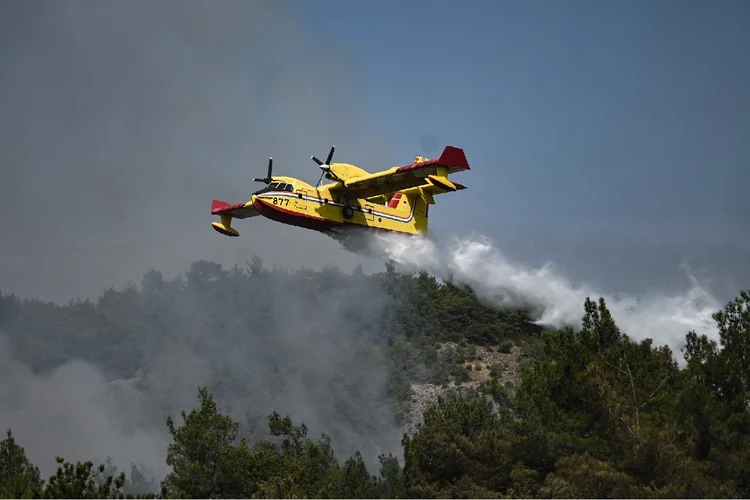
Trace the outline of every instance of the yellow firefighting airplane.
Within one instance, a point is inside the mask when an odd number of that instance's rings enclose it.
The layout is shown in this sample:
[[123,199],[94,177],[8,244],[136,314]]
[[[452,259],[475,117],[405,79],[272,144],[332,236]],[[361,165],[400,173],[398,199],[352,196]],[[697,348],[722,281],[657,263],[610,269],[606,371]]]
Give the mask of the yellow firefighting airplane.
[[[418,155],[412,164],[370,174],[357,166],[345,163],[331,163],[336,147],[332,147],[325,162],[312,158],[322,171],[317,187],[295,178],[272,175],[273,159],[269,159],[267,177],[253,179],[267,186],[253,193],[249,202],[231,204],[217,200],[212,201],[211,213],[221,218],[220,222],[212,222],[213,229],[225,235],[237,237],[240,233],[231,226],[232,219],[252,218],[260,215],[281,223],[319,231],[341,241],[348,229],[380,230],[417,235],[426,235],[428,227],[428,206],[435,203],[433,195],[465,189],[463,185],[448,179],[448,174],[471,169],[462,149],[447,146],[438,159],[429,159]],[[324,176],[333,183],[320,185]]]

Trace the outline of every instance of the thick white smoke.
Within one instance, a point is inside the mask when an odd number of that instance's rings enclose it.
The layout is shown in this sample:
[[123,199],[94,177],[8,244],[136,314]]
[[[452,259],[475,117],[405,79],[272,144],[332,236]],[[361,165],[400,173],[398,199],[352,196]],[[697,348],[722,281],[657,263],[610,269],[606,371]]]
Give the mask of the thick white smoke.
[[567,325],[580,326],[585,298],[604,298],[620,328],[631,337],[638,340],[652,338],[657,345],[668,345],[678,357],[686,335],[691,330],[716,338],[717,330],[711,315],[724,305],[702,286],[694,276],[690,275],[691,287],[680,294],[668,295],[654,292],[646,296],[636,297],[606,293],[584,283],[576,284],[550,264],[535,268],[511,261],[487,237],[480,236],[464,239],[455,239],[448,244],[439,246],[428,238],[394,234],[381,234],[373,236],[374,249],[408,270],[424,270],[441,278],[470,286],[480,297],[502,306],[521,305],[537,310],[537,323],[557,327]]

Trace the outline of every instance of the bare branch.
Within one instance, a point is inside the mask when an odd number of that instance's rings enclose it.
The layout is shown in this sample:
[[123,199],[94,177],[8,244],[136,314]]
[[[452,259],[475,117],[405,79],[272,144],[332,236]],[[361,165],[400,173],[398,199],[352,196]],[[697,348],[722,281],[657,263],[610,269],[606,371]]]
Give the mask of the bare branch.
[[[637,405],[637,399],[633,376],[628,362],[626,359],[626,365],[630,379],[632,394],[633,392],[633,403]],[[635,418],[638,435],[640,432],[639,411],[640,407],[635,409]],[[625,357],[623,354],[623,358]]]
[[624,417],[619,417],[619,419],[625,426],[635,440],[640,444],[640,439],[639,435],[637,435],[629,425],[623,418]]
[[658,385],[652,392],[644,402],[640,405],[638,409],[640,409],[644,407],[648,402],[660,389],[666,381],[670,378],[670,374],[667,372],[664,377]]
[[610,363],[605,361],[605,365],[606,365],[620,372],[624,375],[627,375],[627,372],[621,368]]
[[636,390],[635,392],[634,381],[633,376],[628,362],[626,360],[626,365],[628,374],[630,379],[631,388],[634,402],[637,401]]

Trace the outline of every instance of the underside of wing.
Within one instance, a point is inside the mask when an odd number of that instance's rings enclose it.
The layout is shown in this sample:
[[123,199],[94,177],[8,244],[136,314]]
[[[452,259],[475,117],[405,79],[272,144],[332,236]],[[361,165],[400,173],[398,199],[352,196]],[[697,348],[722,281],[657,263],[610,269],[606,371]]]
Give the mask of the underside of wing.
[[211,215],[227,216],[233,218],[241,219],[253,217],[260,215],[251,202],[244,202],[236,204],[230,204],[226,202],[218,200],[213,200],[211,210]]
[[470,169],[469,165],[463,150],[448,145],[438,159],[424,159],[420,158],[412,164],[393,168],[380,172],[352,178],[342,181],[331,187],[331,191],[346,194],[360,198],[369,198],[427,185],[441,192],[454,191],[462,188],[447,179],[447,174],[463,171]]
[[235,204],[231,204],[218,200],[212,200],[211,214],[219,216],[222,222],[212,222],[212,227],[218,232],[227,236],[237,237],[239,234],[236,229],[231,227],[232,218],[243,219],[261,215],[254,207],[251,201]]
[[[443,193],[467,189],[465,185],[454,181],[451,181],[456,190],[446,190],[442,188],[436,183],[429,182],[429,176],[428,181],[416,187],[412,187],[398,191],[398,192],[409,195],[422,196],[428,204],[434,204],[434,200],[431,196]],[[390,193],[380,194],[366,198],[366,201],[368,201],[385,205],[388,205],[395,193],[396,192]]]

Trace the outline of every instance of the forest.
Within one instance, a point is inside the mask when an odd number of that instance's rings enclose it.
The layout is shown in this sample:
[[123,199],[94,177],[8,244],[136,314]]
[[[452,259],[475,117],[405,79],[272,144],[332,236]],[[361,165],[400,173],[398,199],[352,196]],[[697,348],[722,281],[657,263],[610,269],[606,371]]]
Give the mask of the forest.
[[[227,269],[213,262],[197,261],[183,275],[169,280],[153,269],[136,285],[106,290],[95,300],[74,300],[62,305],[0,293],[0,422],[6,430],[0,446],[0,498],[413,498],[750,497],[750,293],[742,291],[714,316],[720,337],[713,341],[700,332],[685,332],[684,348],[678,354],[648,339],[638,342],[619,329],[604,300],[593,296],[581,303],[581,325],[549,330],[534,324],[532,310],[499,308],[478,298],[470,288],[438,280],[427,273],[409,274],[388,264],[383,272],[267,268],[255,257],[246,266]],[[428,388],[436,395],[430,404],[415,411],[416,392]]]

